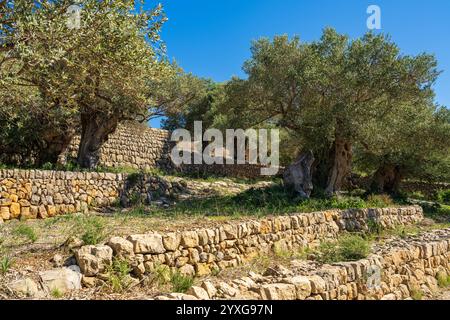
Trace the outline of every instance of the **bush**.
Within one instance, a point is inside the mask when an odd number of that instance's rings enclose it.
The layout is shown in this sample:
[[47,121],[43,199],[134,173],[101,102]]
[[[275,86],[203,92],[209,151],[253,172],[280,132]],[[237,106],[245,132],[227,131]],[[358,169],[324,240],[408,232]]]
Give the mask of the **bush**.
[[194,281],[193,277],[187,276],[182,275],[179,271],[172,273],[170,281],[172,285],[172,288],[173,292],[181,293],[185,293],[188,289],[192,287]]
[[442,190],[438,191],[437,196],[437,201],[443,204],[446,204],[450,205],[450,189],[445,189],[447,190]]
[[100,243],[105,237],[105,229],[104,222],[98,217],[91,217],[82,222],[81,226],[84,232],[81,237],[81,238],[86,245],[95,245]]
[[321,243],[318,249],[318,254],[316,260],[321,263],[326,264],[342,261],[340,251],[339,253],[339,248],[338,243],[329,241],[326,241]]
[[448,275],[444,272],[439,272],[436,278],[438,282],[438,286],[441,288],[445,288],[450,287],[450,275]]
[[358,235],[345,235],[336,242],[329,241],[321,243],[318,249],[318,252],[316,260],[322,263],[333,263],[347,261],[355,261],[366,258],[370,252],[370,246],[369,242]]
[[388,207],[393,205],[394,203],[393,199],[388,195],[384,194],[380,194],[382,195],[369,195],[367,199],[367,203],[369,207]]
[[12,265],[12,262],[10,258],[8,257],[3,257],[0,261],[0,272],[3,276],[4,275],[8,272]]
[[110,287],[113,292],[118,292],[118,293],[122,292],[128,288],[130,284],[130,278],[129,274],[132,270],[130,266],[127,261],[118,259],[114,259],[112,265],[108,269],[108,283]]
[[357,235],[349,235],[342,237],[339,241],[340,254],[345,261],[354,261],[362,259],[367,257],[370,252],[370,245],[368,241]]

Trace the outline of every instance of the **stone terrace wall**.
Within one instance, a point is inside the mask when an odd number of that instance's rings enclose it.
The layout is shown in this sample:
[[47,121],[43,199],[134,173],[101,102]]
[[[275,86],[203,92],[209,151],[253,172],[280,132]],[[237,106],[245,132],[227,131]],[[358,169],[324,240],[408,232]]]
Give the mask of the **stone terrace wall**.
[[[171,167],[171,162],[169,158],[169,149],[170,132],[163,130],[150,128],[143,124],[131,122],[126,122],[119,125],[115,133],[111,135],[101,150],[100,165],[108,167],[129,167],[141,169],[147,169],[158,168],[167,169]],[[60,162],[64,163],[69,158],[76,158],[80,141],[80,137],[76,136],[71,143],[66,154],[62,156]]]
[[87,172],[73,172],[30,170],[0,170],[0,219],[5,220],[23,218],[27,219],[44,218],[55,215],[86,211],[89,205],[107,205],[117,200],[125,178],[122,174]]
[[[170,180],[166,178],[149,174],[125,174],[86,172],[75,172],[32,170],[0,170],[0,224],[3,220],[18,219],[31,219],[51,217],[60,214],[68,214],[76,212],[86,212],[90,206],[102,207],[111,205],[120,202],[125,207],[140,203],[145,204],[164,202],[169,198],[176,198],[187,193],[194,195],[202,190],[186,190],[195,187],[195,183],[187,183],[181,179]],[[132,199],[139,203],[132,203]]]
[[161,300],[174,299],[241,299],[264,300],[399,300],[417,298],[419,294],[431,299],[438,289],[437,276],[446,277],[450,274],[450,228],[426,233],[405,239],[395,239],[374,248],[374,253],[367,258],[357,261],[318,266],[311,262],[299,262],[291,269],[281,267],[270,269],[269,274],[260,275],[250,271],[248,276],[225,282],[214,283],[209,280],[204,281],[201,285],[190,288],[187,295],[177,293],[156,297]]
[[411,207],[376,209],[335,210],[313,213],[308,213],[226,224],[216,228],[168,233],[152,233],[128,236],[128,238],[116,237],[110,239],[107,245],[97,246],[87,246],[80,249],[76,255],[78,263],[83,273],[87,276],[95,276],[105,271],[106,264],[111,262],[113,252],[116,257],[129,260],[133,268],[133,273],[139,277],[146,273],[153,271],[156,265],[165,265],[171,268],[176,269],[185,274],[202,276],[210,273],[214,269],[221,269],[238,266],[244,262],[252,259],[259,254],[270,252],[275,246],[289,251],[294,247],[305,247],[318,245],[322,241],[328,239],[336,239],[339,233],[345,230],[351,231],[368,229],[367,222],[371,219],[378,221],[384,227],[391,228],[397,225],[405,225],[420,222],[423,218],[423,213],[421,207],[411,206]]

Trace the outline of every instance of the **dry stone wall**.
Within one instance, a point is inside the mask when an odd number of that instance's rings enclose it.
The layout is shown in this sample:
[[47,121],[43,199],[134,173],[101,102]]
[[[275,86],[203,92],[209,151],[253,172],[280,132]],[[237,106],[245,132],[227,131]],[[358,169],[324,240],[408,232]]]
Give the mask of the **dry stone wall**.
[[[106,142],[101,149],[100,164],[107,167],[128,167],[142,169],[151,169],[156,168],[169,169],[172,165],[169,157],[170,147],[169,145],[170,135],[169,131],[150,128],[146,125],[133,122],[126,122],[119,125],[115,133],[111,134]],[[78,148],[80,141],[80,137],[76,136],[71,143],[66,153],[61,156],[60,162],[64,163],[70,159],[76,159]]]
[[426,298],[432,298],[438,289],[438,278],[447,278],[450,274],[450,229],[442,229],[403,239],[393,238],[383,244],[375,246],[374,253],[367,258],[353,262],[344,262],[331,265],[318,265],[313,262],[293,260],[289,268],[278,265],[268,269],[263,275],[251,272],[246,276],[225,282],[206,280],[199,286],[192,287],[186,294],[174,293],[156,297],[160,300],[213,299],[292,300],[400,300]]
[[0,221],[14,219],[31,219],[51,217],[60,214],[68,214],[76,212],[86,212],[90,206],[102,207],[121,202],[124,206],[136,204],[132,203],[132,199],[136,199],[140,202],[153,202],[157,204],[167,198],[174,197],[185,192],[185,184],[180,181],[170,181],[163,177],[141,174],[123,174],[91,172],[77,172],[30,170],[0,170]]
[[[261,166],[248,164],[242,165],[183,165],[179,167],[174,166],[170,158],[170,153],[174,143],[170,141],[170,132],[165,130],[150,128],[144,124],[128,121],[119,125],[115,133],[111,134],[106,142],[101,149],[100,159],[99,164],[106,167],[127,167],[146,170],[158,168],[168,171],[177,171],[201,176],[206,175],[214,175],[244,178],[257,178],[261,177]],[[65,153],[61,155],[59,162],[64,164],[76,158],[81,137],[75,136]]]
[[412,206],[397,208],[341,210],[331,210],[322,212],[298,214],[289,216],[284,216],[234,223],[228,223],[216,228],[206,228],[188,231],[165,233],[151,233],[111,238],[107,244],[98,247],[90,246],[77,253],[78,264],[85,275],[94,276],[104,273],[104,258],[101,263],[92,251],[110,252],[110,259],[114,256],[119,259],[127,259],[133,268],[133,273],[140,277],[146,273],[150,273],[157,267],[163,265],[178,271],[184,274],[202,276],[210,274],[214,269],[224,269],[230,267],[235,267],[254,258],[261,253],[268,253],[276,247],[291,251],[294,247],[308,247],[317,245],[322,241],[328,239],[337,239],[340,232],[368,229],[368,221],[375,220],[385,228],[416,223],[423,219],[423,213],[420,207]]
[[89,172],[74,172],[31,170],[0,170],[0,217],[4,220],[24,218],[25,219],[45,218],[57,215],[86,211],[90,205],[108,205],[117,200],[123,183],[124,176],[120,174]]

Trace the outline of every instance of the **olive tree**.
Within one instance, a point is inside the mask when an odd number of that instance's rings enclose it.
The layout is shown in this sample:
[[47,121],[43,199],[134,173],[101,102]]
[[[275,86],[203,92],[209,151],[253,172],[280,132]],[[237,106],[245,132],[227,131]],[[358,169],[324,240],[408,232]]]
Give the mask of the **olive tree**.
[[254,42],[252,48],[252,57],[244,65],[244,70],[248,75],[248,80],[234,80],[232,86],[236,97],[229,100],[237,103],[243,118],[251,119],[255,122],[268,121],[291,131],[304,150],[313,150],[316,160],[314,167],[314,182],[329,195],[339,192],[351,170],[354,146],[368,144],[365,138],[370,135],[369,129],[384,121],[386,116],[393,113],[398,115],[402,113],[402,107],[408,103],[415,104],[428,99],[432,93],[431,87],[438,75],[434,56],[423,54],[415,57],[401,55],[398,47],[386,36],[369,33],[360,38],[353,40],[330,29],[325,29],[321,40],[310,43],[301,43],[299,38],[290,39],[286,36],[277,36],[273,40],[263,39]]
[[[73,29],[68,22],[67,12],[73,1],[63,0],[46,0],[38,1],[13,0],[1,2],[0,50],[3,57],[0,61],[1,83],[2,90],[15,86],[32,87],[40,101],[37,105],[46,113],[54,116],[51,121],[62,121],[66,130],[52,131],[53,126],[49,125],[49,132],[44,135],[50,137],[49,145],[55,145],[54,140],[62,140],[61,146],[67,145],[79,126],[81,139],[77,160],[82,167],[92,168],[97,165],[100,148],[121,120],[134,118],[140,114],[145,114],[152,102],[148,92],[149,84],[158,79],[171,65],[162,59],[159,32],[165,18],[160,5],[152,10],[135,9],[135,1],[126,0],[108,1],[87,0],[80,4],[81,18],[79,27]],[[61,152],[58,147],[55,153]]]

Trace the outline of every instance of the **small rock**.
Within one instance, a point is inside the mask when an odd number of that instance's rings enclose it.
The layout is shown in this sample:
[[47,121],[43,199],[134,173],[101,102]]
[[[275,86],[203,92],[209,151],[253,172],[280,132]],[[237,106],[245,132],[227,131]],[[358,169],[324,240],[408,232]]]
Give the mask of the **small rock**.
[[34,298],[42,295],[38,288],[38,286],[35,281],[29,278],[25,278],[25,279],[18,280],[10,284],[9,286],[13,291],[15,293],[21,296],[31,297]]
[[165,249],[163,243],[162,236],[158,234],[145,234],[141,235],[132,235],[127,238],[133,245],[134,253],[139,254],[160,254],[165,253]]
[[52,262],[54,267],[57,268],[58,268],[62,267],[64,262],[64,258],[59,254],[55,254],[52,259],[51,262]]
[[83,240],[80,239],[72,236],[73,237],[69,237],[64,244],[65,248],[66,248],[71,251],[82,247],[84,244]]
[[216,287],[209,281],[204,281],[201,286],[206,291],[210,298],[212,298],[216,295],[217,291]]
[[44,284],[50,291],[57,290],[62,293],[65,293],[72,290],[77,290],[81,289],[81,282],[82,276],[78,268],[78,272],[74,271],[77,269],[75,266],[70,268],[64,268],[46,271],[40,273],[41,280]]
[[95,277],[89,277],[83,276],[82,279],[82,283],[84,287],[91,288],[96,286],[99,280]]
[[195,270],[193,266],[189,264],[187,264],[178,269],[181,274],[182,274],[186,276],[194,276],[195,274]]
[[108,245],[112,248],[115,255],[119,257],[126,258],[132,258],[134,255],[133,247],[133,243],[123,238],[119,237],[114,237],[109,240]]
[[221,282],[220,284],[219,282],[219,289],[221,292],[227,296],[233,297],[237,295],[238,294],[238,290],[232,287],[226,283],[225,282]]
[[177,300],[199,300],[194,296],[181,293],[172,293],[168,295],[169,298]]
[[104,272],[107,266],[111,265],[112,261],[113,251],[110,246],[100,245],[96,246],[92,245],[81,247],[76,253],[75,256],[83,274],[87,276],[94,276],[100,273]]
[[200,287],[196,286],[192,286],[186,293],[194,296],[201,300],[209,300],[210,297],[209,296],[206,290]]

